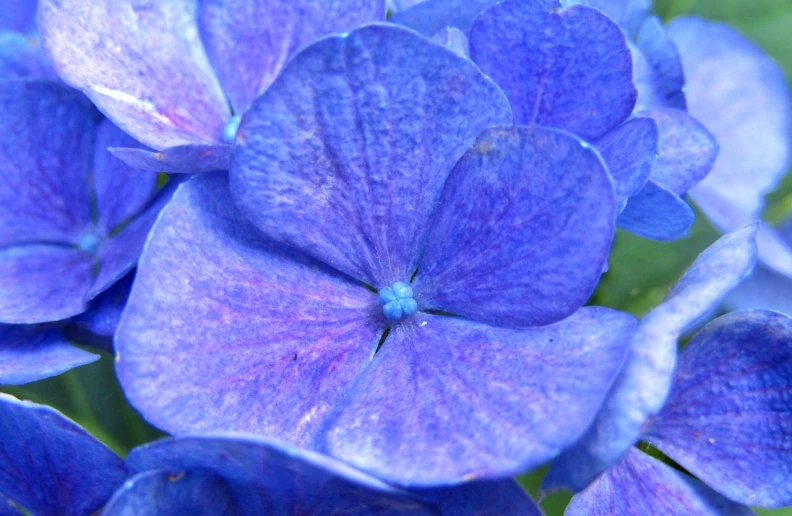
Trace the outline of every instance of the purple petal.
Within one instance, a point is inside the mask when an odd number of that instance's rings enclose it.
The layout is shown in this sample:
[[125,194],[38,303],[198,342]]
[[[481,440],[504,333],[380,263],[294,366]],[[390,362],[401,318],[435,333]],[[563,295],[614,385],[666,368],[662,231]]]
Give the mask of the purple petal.
[[502,478],[540,466],[574,441],[590,423],[621,364],[635,322],[631,316],[601,308],[584,308],[569,318],[550,326],[520,330],[493,327],[456,318],[421,313],[393,328],[371,365],[357,382],[323,440],[324,451],[387,480],[403,485],[423,486],[457,482],[463,479]]
[[705,125],[720,144],[720,154],[711,173],[690,194],[714,224],[726,232],[760,217],[765,192],[771,190],[786,171],[790,162],[790,143],[792,123],[789,93],[781,69],[761,50],[728,26],[695,18],[677,18],[669,25],[669,34],[679,49],[687,78],[686,94],[690,114]]
[[624,121],[633,110],[637,94],[632,82],[632,58],[624,36],[617,25],[606,16],[591,8],[580,6],[560,10],[556,0],[544,0],[532,2],[512,1],[501,2],[478,17],[470,33],[470,50],[473,61],[505,91],[511,102],[517,124],[535,124],[564,129],[593,142]]
[[79,314],[87,308],[85,296],[93,281],[94,257],[84,252],[73,248],[49,245],[27,245],[0,250],[0,323],[36,323],[60,320]]
[[658,90],[662,97],[664,106],[681,110],[686,110],[685,94],[683,90],[685,83],[685,77],[682,64],[678,50],[669,36],[661,20],[655,16],[651,16],[643,22],[637,36],[637,45],[647,60],[654,74]]
[[685,236],[694,222],[695,214],[688,204],[677,195],[650,179],[645,185],[641,191],[629,198],[625,207],[617,219],[617,224],[621,228],[644,238],[660,241],[671,241]]
[[146,206],[153,196],[157,186],[157,175],[131,169],[108,151],[108,147],[123,146],[141,146],[106,118],[98,127],[93,162],[94,184],[96,191],[97,217],[97,225],[109,233],[121,224],[137,214]]
[[126,478],[127,472],[122,460],[107,447],[74,423],[49,407],[18,400],[5,394],[0,394],[0,456],[4,457],[0,464],[0,494],[26,510],[20,513],[37,514],[91,514],[99,510]]
[[300,254],[272,242],[251,226],[233,205],[224,174],[203,174],[182,185],[158,218],[139,264],[135,283],[116,335],[117,373],[128,397],[149,421],[172,432],[238,430],[278,436],[303,444],[321,430],[326,413],[332,409],[362,368],[368,364],[386,324],[376,295]]
[[464,32],[454,27],[447,27],[436,33],[432,38],[432,40],[444,46],[461,57],[469,57],[469,45],[467,37]]
[[189,0],[173,0],[140,4],[102,0],[87,3],[81,0],[41,0],[39,11],[40,28],[45,49],[59,74],[69,84],[84,91],[105,114],[134,138],[155,149],[187,144],[220,143],[223,130],[231,115],[228,105],[199,39],[197,23],[197,3]]
[[408,27],[426,36],[431,37],[447,27],[454,27],[466,34],[470,31],[474,21],[479,14],[497,3],[500,0],[426,0],[408,9],[397,11],[389,18],[389,22]]
[[127,148],[111,148],[110,152],[129,166],[135,169],[156,172],[162,172],[184,174],[192,174],[206,172],[228,170],[230,162],[230,146],[226,144],[216,144],[212,145],[186,145],[174,147],[158,152],[151,152],[143,149]]
[[652,0],[561,0],[562,6],[567,7],[574,5],[587,5],[603,12],[615,21],[630,35],[635,35],[646,18],[652,12]]
[[631,43],[628,44],[631,52],[633,63],[633,81],[638,93],[635,108],[636,113],[648,109],[652,109],[665,106],[666,101],[660,88],[655,72],[651,67],[646,57],[638,47]]
[[235,113],[240,116],[255,98],[271,84],[283,68],[289,58],[300,48],[321,36],[343,32],[366,22],[381,21],[385,20],[385,0],[326,0],[318,3],[314,0],[253,0],[245,2],[226,0],[205,0],[200,3],[198,16],[201,34],[205,48]]
[[576,492],[584,488],[622,456],[640,437],[646,420],[659,411],[667,398],[675,365],[679,338],[689,326],[716,307],[726,294],[749,274],[755,261],[754,226],[749,226],[721,238],[701,254],[675,287],[671,289],[665,301],[644,318],[632,338],[630,353],[624,367],[614,383],[596,419],[581,439],[562,454],[554,463],[544,481],[543,488],[549,490],[567,486]]
[[718,154],[718,143],[710,133],[696,120],[685,112],[678,109],[666,108],[659,108],[648,111],[640,112],[641,116],[652,118],[657,123],[659,131],[659,155],[651,174],[651,179],[676,194],[681,196],[698,183],[710,172]]
[[646,438],[697,477],[728,498],[748,505],[766,507],[780,507],[792,504],[792,451],[788,444],[792,437],[792,375],[792,319],[785,315],[769,311],[734,312],[715,320],[694,337],[681,353],[671,392],[664,408],[654,419],[646,432]]
[[469,482],[446,488],[411,491],[435,501],[441,508],[443,514],[465,516],[506,515],[539,516],[544,515],[542,511],[517,482],[511,479],[494,481]]
[[614,184],[617,212],[623,210],[628,198],[636,194],[644,187],[656,160],[658,151],[658,128],[656,123],[649,118],[633,118],[608,133],[596,143],[596,147],[606,164]]
[[35,78],[58,80],[57,76],[46,58],[38,39],[15,32],[0,30],[0,80]]
[[623,460],[600,477],[587,489],[574,497],[565,512],[566,516],[618,515],[641,514],[661,516],[677,516],[682,514],[692,516],[709,516],[714,515],[747,516],[755,514],[749,509],[725,499],[700,482],[633,448]]
[[582,306],[592,293],[601,275],[613,239],[615,212],[612,184],[601,161],[584,143],[567,133],[539,127],[485,129],[468,153],[460,160],[448,178],[427,236],[426,245],[413,286],[418,307],[454,313],[477,321],[508,326],[539,326],[563,319]]
[[187,476],[199,472],[208,473],[218,482],[224,483],[227,492],[233,499],[237,514],[428,514],[434,509],[414,495],[387,485],[336,460],[277,441],[241,434],[222,434],[214,436],[197,436],[166,439],[132,450],[127,463],[136,471],[157,470],[177,475],[184,473],[185,478],[174,478],[175,484],[168,487],[170,492],[160,493],[138,489],[138,493],[130,493],[125,497],[130,498],[148,495],[150,502],[165,502],[165,496],[181,496],[197,505],[201,498],[207,498],[207,494],[192,489]]
[[38,2],[35,0],[3,0],[3,9],[0,13],[0,30],[8,30],[23,33],[27,33],[35,30],[36,22],[36,11]]
[[89,183],[90,159],[93,149],[96,114],[85,97],[70,88],[47,81],[10,81],[0,84],[0,208],[0,248],[15,244],[48,242],[75,243],[91,225],[91,195]]
[[321,39],[298,54],[271,87],[258,99],[243,118],[233,151],[230,179],[232,194],[248,219],[270,236],[300,249],[352,276],[378,288],[412,277],[429,222],[447,175],[484,127],[511,122],[507,101],[497,87],[470,62],[408,30],[390,25],[370,25],[343,36]]
[[97,360],[99,356],[81,350],[71,345],[62,335],[58,329],[50,327],[26,325],[0,325],[0,385],[19,385],[57,375],[68,370]]
[[83,345],[105,350],[112,353],[114,351],[112,338],[119,323],[131,289],[134,278],[134,271],[129,273],[91,301],[88,310],[70,320],[68,325],[63,328],[64,332],[71,341]]

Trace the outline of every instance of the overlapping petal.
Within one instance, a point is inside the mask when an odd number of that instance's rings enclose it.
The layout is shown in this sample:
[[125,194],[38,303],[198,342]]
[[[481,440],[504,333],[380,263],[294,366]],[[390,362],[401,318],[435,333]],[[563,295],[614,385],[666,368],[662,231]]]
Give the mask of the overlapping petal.
[[225,174],[207,174],[183,184],[160,215],[139,264],[133,291],[116,335],[117,373],[128,397],[149,421],[172,432],[238,430],[278,436],[303,445],[321,430],[326,414],[332,410],[357,374],[372,358],[385,323],[376,295],[301,254],[269,241],[239,213],[229,195]]
[[455,318],[420,313],[394,328],[339,410],[339,414],[327,425],[327,435],[318,442],[319,449],[387,480],[403,485],[424,486],[457,482],[461,479],[498,478],[540,466],[578,438],[593,418],[624,357],[635,322],[631,316],[605,309],[585,308],[565,320],[550,326],[520,330],[499,328]]
[[749,516],[755,514],[750,509],[735,503],[721,496],[694,478],[679,472],[657,460],[633,448],[618,465],[612,467],[583,492],[576,495],[564,513],[569,516],[583,516],[625,514],[650,514],[660,516],[677,516],[681,514],[693,516],[727,515],[734,516]]
[[168,148],[160,152],[151,152],[143,149],[131,148],[111,148],[109,151],[129,166],[135,169],[153,172],[161,172],[185,174],[192,174],[206,172],[228,170],[230,163],[230,146],[223,144],[215,145],[185,145]]
[[39,11],[40,30],[45,48],[59,75],[69,84],[85,91],[94,103],[120,127],[139,141],[155,149],[187,144],[221,143],[222,132],[231,115],[225,96],[201,43],[198,27],[198,2],[194,0],[167,0],[143,2],[124,0],[100,0],[87,3],[81,0],[41,0]]
[[515,122],[519,124],[537,124],[566,130],[588,141],[594,141],[623,122],[633,110],[637,94],[632,82],[632,58],[623,33],[615,23],[597,10],[582,5],[560,10],[558,0],[529,1],[509,0],[501,3],[478,16],[470,34],[470,51],[472,60],[504,90],[511,101]]
[[57,76],[48,61],[38,40],[17,32],[0,30],[0,80],[8,80],[28,78],[41,78],[57,80]]
[[728,498],[751,506],[780,507],[792,504],[792,450],[789,445],[792,435],[792,340],[792,319],[780,313],[768,311],[746,311],[733,313],[715,320],[694,337],[681,353],[668,401],[646,430],[646,438],[697,477]]
[[21,33],[29,33],[35,29],[36,10],[38,2],[35,0],[4,0],[3,9],[0,13],[0,30],[8,30]]
[[507,326],[538,326],[558,321],[578,309],[590,297],[602,272],[613,238],[615,213],[613,187],[601,160],[586,144],[565,132],[539,127],[492,128],[483,132],[448,177],[427,235],[426,245],[413,286],[419,307],[454,313],[473,320]]
[[447,27],[455,27],[467,35],[477,16],[483,11],[496,4],[499,0],[425,0],[406,9],[397,11],[389,18],[390,22],[410,28],[426,36],[431,37]]
[[91,514],[100,509],[127,477],[127,469],[117,455],[78,426],[53,409],[0,394],[0,465],[0,495],[23,509],[19,513],[79,515]]
[[621,212],[624,208],[628,198],[636,194],[644,187],[656,161],[658,149],[658,126],[651,118],[637,117],[626,122],[608,133],[596,142],[596,147],[606,164],[613,182],[616,200],[617,212]]
[[721,238],[703,253],[669,293],[665,301],[644,318],[632,338],[631,349],[624,367],[614,383],[596,419],[580,440],[563,453],[554,463],[544,481],[544,489],[568,487],[575,491],[582,490],[600,474],[616,462],[641,437],[642,429],[648,418],[660,411],[670,391],[673,371],[676,364],[678,339],[693,324],[716,307],[723,298],[751,272],[756,258],[755,234],[757,226],[748,226]]
[[579,4],[586,5],[602,11],[619,24],[629,35],[634,36],[646,18],[652,12],[652,0],[561,0],[562,5],[566,7]]
[[695,214],[688,204],[677,195],[650,179],[638,193],[629,198],[625,207],[617,219],[618,226],[639,236],[649,239],[660,241],[670,241],[684,236],[693,224],[695,218]]
[[378,288],[411,278],[434,209],[447,175],[484,127],[512,122],[507,101],[495,85],[480,73],[472,63],[406,29],[385,25],[371,25],[342,36],[323,39],[299,53],[270,88],[258,98],[244,117],[237,136],[230,175],[232,194],[246,216],[269,236],[302,249],[335,268]]
[[383,21],[385,17],[385,0],[326,0],[319,2],[312,0],[250,0],[243,2],[228,0],[205,0],[199,3],[198,17],[201,36],[207,53],[235,113],[241,115],[257,95],[272,83],[293,53],[320,36],[346,31],[365,22]]
[[637,46],[645,57],[653,73],[657,89],[662,99],[662,105],[668,107],[682,110],[686,110],[685,86],[685,75],[679,53],[675,45],[669,36],[661,20],[655,16],[651,16],[643,22],[637,35]]
[[0,325],[0,385],[19,385],[57,375],[68,370],[98,360],[98,356],[81,350],[71,345],[57,328],[44,326],[22,325]]

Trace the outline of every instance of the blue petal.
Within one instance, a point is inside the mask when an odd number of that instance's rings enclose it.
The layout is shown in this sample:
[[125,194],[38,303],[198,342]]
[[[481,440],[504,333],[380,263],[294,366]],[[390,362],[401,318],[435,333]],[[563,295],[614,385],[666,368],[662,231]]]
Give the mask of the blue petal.
[[538,326],[558,321],[571,314],[587,301],[600,278],[613,239],[615,214],[613,187],[601,160],[587,145],[567,133],[547,128],[521,127],[486,129],[449,175],[426,239],[426,244],[413,285],[416,300],[421,308],[451,312],[480,322],[508,326]]
[[68,370],[97,360],[99,356],[81,350],[71,345],[56,328],[45,326],[17,325],[0,325],[0,385],[19,385],[57,375]]
[[759,218],[764,202],[764,194],[773,188],[787,170],[790,162],[790,142],[792,138],[792,111],[789,94],[782,71],[775,62],[760,49],[728,26],[695,18],[677,18],[669,25],[669,34],[679,49],[687,78],[686,92],[690,114],[702,123],[716,138],[720,146],[720,154],[709,176],[691,191],[691,195],[712,222],[723,231],[728,231]]
[[432,38],[432,40],[444,46],[461,57],[469,57],[469,43],[466,35],[458,29],[454,27],[448,27],[435,34]]
[[562,6],[567,7],[574,5],[587,5],[603,12],[619,24],[627,34],[634,37],[647,16],[652,12],[652,0],[561,0]]
[[574,497],[565,511],[565,516],[622,515],[638,515],[671,516],[685,515],[696,516],[750,516],[754,514],[750,509],[725,499],[694,478],[679,472],[659,461],[633,448],[624,459],[601,476],[588,488]]
[[5,80],[29,78],[36,78],[58,80],[57,76],[48,61],[38,39],[16,32],[0,30],[0,80]]
[[645,185],[656,161],[658,150],[658,131],[657,124],[649,118],[633,118],[608,133],[596,142],[596,147],[606,164],[614,184],[617,212],[621,212],[624,208],[628,198],[638,193]]
[[684,90],[685,78],[678,50],[669,37],[660,19],[655,16],[650,16],[641,26],[637,38],[637,45],[646,58],[654,74],[658,89],[663,99],[663,105],[668,107],[683,110],[687,109]]
[[638,47],[631,43],[628,44],[631,52],[633,63],[633,81],[638,93],[635,108],[635,112],[661,107],[665,107],[665,99],[660,88],[657,76],[651,67],[646,57]]
[[668,400],[664,408],[652,421],[645,433],[647,439],[694,475],[728,498],[751,506],[780,507],[792,504],[792,451],[788,444],[792,438],[792,326],[792,319],[774,311],[746,311],[733,313],[715,320],[696,335],[681,353]]
[[32,514],[91,514],[99,510],[126,478],[127,470],[122,460],[108,448],[78,426],[51,408],[16,399],[0,393],[0,455],[3,459],[0,463],[0,494]]
[[3,8],[0,12],[0,30],[8,30],[21,33],[29,33],[35,31],[36,21],[36,13],[38,1],[34,0],[3,0]]
[[494,327],[457,318],[419,313],[394,327],[370,366],[363,372],[321,440],[321,450],[396,484],[416,487],[458,483],[462,480],[502,478],[539,467],[577,439],[590,423],[621,364],[636,321],[629,315],[601,308],[584,308],[565,320],[549,326],[519,330]]
[[660,241],[671,241],[685,236],[694,222],[695,214],[688,204],[677,195],[650,179],[642,190],[628,199],[626,206],[617,219],[617,224],[621,228],[644,238]]
[[543,516],[543,512],[516,481],[509,479],[494,481],[468,482],[453,487],[411,491],[431,500],[441,507],[443,514],[458,516],[510,515],[533,516]]
[[243,2],[228,0],[203,0],[198,10],[199,24],[203,45],[236,115],[241,115],[255,98],[273,82],[288,60],[297,50],[321,36],[346,31],[366,22],[383,21],[385,17],[385,0],[323,0],[320,4],[313,0],[250,0]]
[[600,474],[617,461],[641,436],[642,428],[648,419],[662,408],[671,386],[671,380],[676,361],[678,340],[688,327],[716,307],[726,294],[742,281],[750,272],[754,265],[756,252],[754,237],[757,227],[749,226],[723,237],[703,252],[678,283],[669,293],[665,301],[644,318],[632,339],[631,350],[624,367],[614,383],[602,408],[595,421],[578,442],[563,453],[554,463],[544,481],[544,489],[553,489],[566,486],[575,491],[583,489]]
[[477,16],[483,11],[496,4],[500,0],[426,0],[407,9],[396,12],[389,18],[390,22],[410,28],[426,36],[431,37],[447,27],[453,27],[459,29],[463,34],[467,34]]
[[89,307],[86,311],[70,320],[63,330],[71,341],[84,345],[105,350],[109,352],[113,352],[112,338],[119,323],[131,289],[134,278],[134,271],[129,273],[91,301]]
[[507,102],[498,88],[470,62],[404,28],[387,25],[370,25],[345,35],[320,40],[297,54],[272,86],[259,97],[243,118],[233,150],[230,180],[232,195],[247,217],[269,236],[307,252],[343,272],[377,288],[410,279],[415,270],[419,252],[446,177],[483,128],[512,122]]
[[129,148],[111,148],[109,151],[129,166],[135,169],[156,172],[164,172],[178,174],[191,174],[215,171],[223,171],[228,169],[230,164],[230,147],[226,144],[216,144],[214,145],[185,145],[173,147],[159,152],[151,152],[143,149]]
[[564,129],[588,141],[594,141],[626,120],[633,110],[637,94],[632,82],[632,58],[624,36],[616,24],[603,14],[591,8],[580,6],[559,10],[557,1],[549,0],[526,2],[516,0],[502,2],[478,17],[470,33],[470,51],[472,60],[504,90],[512,104],[516,124],[535,124]]

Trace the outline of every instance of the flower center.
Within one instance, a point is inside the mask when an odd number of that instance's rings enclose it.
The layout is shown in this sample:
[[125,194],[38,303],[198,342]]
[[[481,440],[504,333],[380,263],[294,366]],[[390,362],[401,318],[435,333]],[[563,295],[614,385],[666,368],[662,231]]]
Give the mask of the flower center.
[[232,116],[223,130],[222,138],[224,142],[228,144],[232,144],[235,138],[240,125],[241,120],[241,116]]
[[82,251],[91,254],[95,253],[101,241],[98,235],[92,233],[88,233],[82,237],[78,243],[78,248]]
[[401,282],[397,282],[392,285],[384,288],[379,291],[379,298],[382,305],[383,313],[388,320],[393,322],[409,316],[416,312],[418,307],[416,302],[413,298],[413,290],[408,284]]

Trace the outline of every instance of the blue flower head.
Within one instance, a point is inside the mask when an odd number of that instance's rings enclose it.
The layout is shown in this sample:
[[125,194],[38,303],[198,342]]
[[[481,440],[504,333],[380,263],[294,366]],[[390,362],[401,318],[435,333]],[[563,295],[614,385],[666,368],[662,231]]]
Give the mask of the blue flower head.
[[554,457],[583,431],[598,407],[623,358],[635,320],[624,314],[601,308],[581,308],[598,282],[614,233],[615,206],[612,185],[597,154],[568,133],[536,126],[512,126],[507,98],[471,62],[404,28],[373,24],[338,37],[324,38],[301,51],[244,115],[237,135],[230,174],[203,174],[182,185],[155,225],[138,269],[135,286],[116,335],[118,376],[131,402],[153,423],[174,433],[232,430],[263,434],[339,458],[397,484],[415,486],[457,483],[462,479],[500,477],[528,470]]
[[332,0],[319,3],[312,0],[214,0],[198,2],[122,2],[70,0],[42,0],[39,14],[43,43],[58,73],[69,84],[84,91],[105,114],[135,139],[162,152],[125,148],[114,149],[114,153],[134,168],[179,173],[192,173],[228,169],[229,143],[233,141],[239,118],[256,96],[270,85],[294,52],[317,37],[346,30],[364,22],[385,20],[385,0]]

